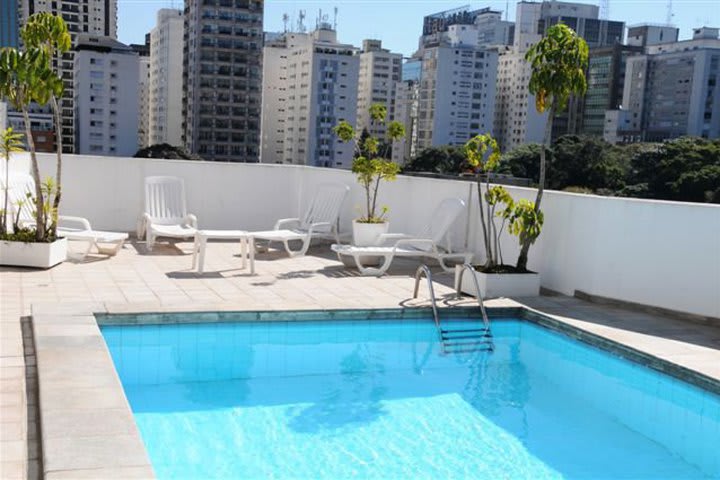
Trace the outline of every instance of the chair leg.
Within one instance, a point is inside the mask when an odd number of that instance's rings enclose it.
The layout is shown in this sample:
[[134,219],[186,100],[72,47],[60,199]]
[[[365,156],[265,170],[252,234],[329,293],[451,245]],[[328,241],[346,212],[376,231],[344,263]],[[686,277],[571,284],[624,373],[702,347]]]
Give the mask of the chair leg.
[[392,254],[388,254],[383,256],[384,259],[382,264],[378,268],[372,267],[366,267],[361,264],[359,255],[353,255],[354,260],[357,267],[361,274],[365,276],[380,276],[384,275],[389,268],[394,256]]
[[198,259],[198,270],[197,268],[198,273],[202,274],[204,269],[204,264],[206,249],[207,240],[205,237],[201,237],[200,241]]
[[192,265],[191,270],[195,270],[197,266],[197,261],[200,238],[196,233],[194,240],[193,250]]
[[294,250],[290,248],[288,240],[283,240],[284,245],[286,250],[290,257],[304,256],[309,248],[311,240],[311,236],[307,236],[306,238],[302,240],[303,244],[299,250]]
[[146,232],[146,244],[148,251],[152,251],[153,247],[154,247],[155,239],[154,235],[150,227],[150,225],[148,225]]

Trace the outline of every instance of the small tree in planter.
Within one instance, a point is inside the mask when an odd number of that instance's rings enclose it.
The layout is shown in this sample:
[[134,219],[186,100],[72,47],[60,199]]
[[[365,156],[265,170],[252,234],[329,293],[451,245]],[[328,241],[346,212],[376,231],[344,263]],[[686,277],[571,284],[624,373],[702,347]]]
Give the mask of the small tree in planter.
[[[503,186],[490,184],[490,175],[498,169],[501,157],[497,141],[489,134],[478,135],[467,142],[464,149],[468,164],[485,176],[477,175],[478,202],[486,258],[485,263],[471,273],[476,276],[478,285],[483,296],[536,295],[539,290],[539,279],[537,275],[515,266],[504,264],[502,255],[501,238],[506,226],[508,233],[518,236],[521,242],[529,241],[532,243],[539,236],[542,224],[542,212],[535,211],[533,203],[523,199],[515,202],[510,194]],[[459,266],[456,271],[456,281],[465,293],[475,294],[474,284],[463,278],[464,270]],[[495,221],[500,218],[500,227]],[[526,273],[529,275],[514,275]]]
[[[0,52],[0,95],[9,101],[12,106],[22,112],[26,131],[25,135],[29,147],[31,160],[31,172],[35,185],[35,196],[31,199],[35,206],[34,242],[52,242],[56,239],[57,213],[60,199],[61,155],[60,115],[56,99],[63,94],[63,81],[53,69],[52,59],[70,49],[70,36],[65,23],[61,17],[45,13],[39,13],[31,16],[21,31],[25,49],[3,48]],[[29,105],[34,102],[43,105],[51,102],[55,115],[55,126],[58,150],[56,181],[41,182],[39,169],[29,116]]]
[[[548,110],[548,116],[543,145],[548,148],[551,142],[553,120],[557,112],[564,110],[570,95],[583,95],[588,88],[584,72],[587,68],[589,51],[586,41],[565,24],[556,24],[547,29],[545,36],[527,51],[525,58],[531,65],[532,71],[529,86],[530,93],[535,95],[536,109],[540,114]],[[541,148],[540,153],[540,166],[538,190],[533,209],[537,218],[540,213],[540,207],[544,191],[546,171],[546,148]],[[530,247],[538,236],[524,235],[520,237],[521,248],[516,267],[522,271],[527,269],[528,252]]]
[[12,127],[8,127],[4,132],[0,133],[0,155],[5,159],[5,171],[3,187],[3,198],[2,215],[0,218],[0,235],[4,237],[8,232],[7,218],[10,211],[9,196],[9,168],[11,153],[23,152],[22,134],[15,133]]
[[[405,130],[403,125],[396,121],[389,122],[386,129],[387,133],[387,139],[381,139],[368,135],[360,135],[348,121],[342,121],[332,129],[339,139],[343,142],[352,142],[354,146],[355,158],[352,165],[352,171],[365,191],[366,197],[365,214],[353,222],[354,244],[359,245],[371,245],[379,234],[386,232],[388,228],[388,223],[386,217],[388,207],[377,207],[378,193],[381,181],[394,181],[401,168],[389,159],[393,142],[405,136]],[[369,108],[371,122],[384,124],[387,113],[386,107],[380,104],[374,104]]]
[[[61,183],[62,147],[60,129],[61,120],[57,100],[63,93],[63,82],[53,67],[53,59],[60,60],[60,55],[70,49],[70,36],[66,25],[61,17],[45,13],[33,14],[21,31],[24,49],[4,48],[0,50],[0,97],[7,99],[14,108],[22,112],[25,126],[25,133],[31,157],[31,172],[35,186],[34,195],[30,194],[28,199],[34,212],[34,225],[30,228],[15,228],[12,234],[3,235],[5,241],[1,259],[4,264],[44,267],[52,266],[64,260],[66,255],[66,240],[57,238],[58,209],[61,193]],[[29,116],[29,105],[33,102],[42,105],[51,102],[55,116],[55,127],[57,142],[57,165],[56,178],[41,182],[39,169]],[[12,242],[29,242],[38,246],[17,247]]]

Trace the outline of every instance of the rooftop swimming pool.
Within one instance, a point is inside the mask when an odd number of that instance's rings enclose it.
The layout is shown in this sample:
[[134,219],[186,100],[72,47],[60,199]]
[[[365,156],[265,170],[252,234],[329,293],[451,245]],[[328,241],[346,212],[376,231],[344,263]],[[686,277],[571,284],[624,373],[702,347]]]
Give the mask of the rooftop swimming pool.
[[[658,479],[720,478],[720,397],[523,319],[493,319],[495,352],[477,351],[442,356],[433,320],[322,320],[312,321],[287,321],[105,326],[101,327],[158,479],[194,478],[301,478],[312,479],[375,478],[477,478],[484,479],[599,478]],[[468,325],[468,319],[443,322],[458,329]]]

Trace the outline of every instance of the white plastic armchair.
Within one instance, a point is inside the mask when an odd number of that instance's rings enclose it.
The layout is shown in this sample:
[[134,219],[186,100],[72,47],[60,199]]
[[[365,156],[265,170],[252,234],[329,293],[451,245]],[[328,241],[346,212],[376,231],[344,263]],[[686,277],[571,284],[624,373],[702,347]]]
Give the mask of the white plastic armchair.
[[[453,252],[451,237],[451,228],[465,210],[465,202],[458,198],[447,198],[440,203],[432,215],[428,224],[416,235],[397,233],[390,233],[379,235],[376,246],[361,247],[335,244],[330,247],[340,256],[352,256],[358,269],[363,275],[380,276],[386,273],[395,257],[428,257],[436,260],[445,271],[452,271],[452,266],[445,263],[449,260],[467,262],[471,260],[473,253],[465,252]],[[363,258],[382,257],[383,261],[379,267],[362,265]]]
[[139,238],[146,237],[147,247],[151,251],[158,237],[183,238],[194,237],[197,231],[197,218],[192,214],[187,213],[184,182],[181,178],[169,176],[152,176],[145,179],[145,210],[141,217],[137,232]]
[[[250,233],[257,240],[266,240],[270,242],[282,242],[290,257],[306,255],[313,238],[331,238],[339,242],[339,236],[337,226],[340,213],[344,200],[349,190],[349,186],[339,183],[327,183],[319,185],[310,205],[302,218],[288,218],[277,220],[273,230]],[[290,241],[302,241],[300,249],[293,249],[290,245]]]

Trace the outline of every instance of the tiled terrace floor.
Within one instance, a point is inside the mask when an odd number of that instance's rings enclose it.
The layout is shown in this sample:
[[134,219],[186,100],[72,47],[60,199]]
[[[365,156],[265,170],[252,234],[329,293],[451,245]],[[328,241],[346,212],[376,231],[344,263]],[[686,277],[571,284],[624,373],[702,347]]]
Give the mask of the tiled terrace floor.
[[[0,479],[32,478],[38,470],[35,419],[26,407],[37,402],[32,393],[25,394],[26,373],[31,374],[28,386],[32,387],[34,370],[31,344],[24,349],[20,318],[31,315],[31,307],[50,313],[74,304],[93,302],[101,305],[110,312],[218,310],[277,310],[340,308],[378,308],[428,304],[423,300],[411,300],[416,263],[399,261],[383,278],[361,277],[353,270],[347,269],[323,248],[311,249],[311,255],[292,259],[277,251],[258,255],[256,262],[257,275],[250,276],[247,270],[241,270],[236,243],[215,243],[209,244],[204,275],[199,275],[190,270],[192,244],[158,245],[153,252],[146,252],[143,242],[127,245],[115,258],[89,257],[82,263],[70,261],[48,271],[0,268],[0,366],[2,382],[0,412],[2,439],[0,446]],[[520,303],[552,315],[568,323],[676,363],[716,379],[720,379],[720,328],[689,323],[662,316],[589,303],[570,297],[542,297],[516,300]],[[451,298],[452,275],[437,272],[435,294],[446,304],[457,304]],[[490,304],[517,305],[511,300],[490,300]]]

